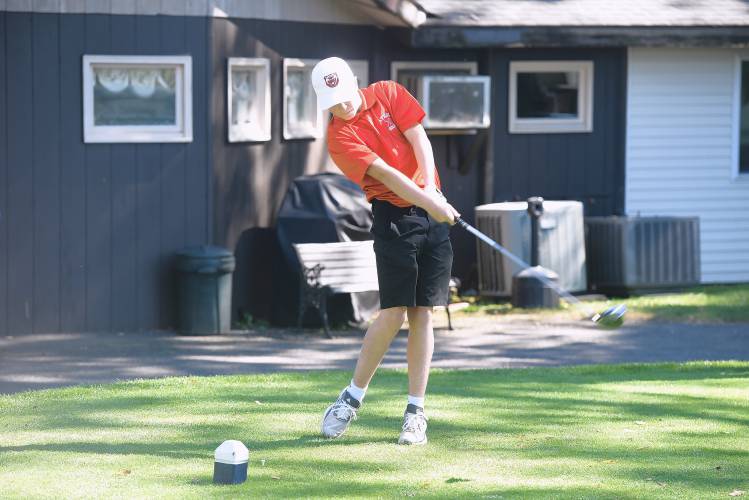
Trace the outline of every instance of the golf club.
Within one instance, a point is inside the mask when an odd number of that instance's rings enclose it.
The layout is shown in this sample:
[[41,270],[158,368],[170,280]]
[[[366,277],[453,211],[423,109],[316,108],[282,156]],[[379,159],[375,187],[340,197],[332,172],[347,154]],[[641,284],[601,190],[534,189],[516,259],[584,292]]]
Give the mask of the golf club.
[[519,258],[501,245],[480,231],[469,224],[461,218],[457,218],[456,223],[522,268],[531,270],[538,279],[557,293],[563,299],[573,306],[583,311],[586,316],[592,321],[598,325],[607,328],[617,328],[623,324],[623,317],[627,310],[625,304],[620,304],[610,307],[599,313],[593,311],[581,301],[542,274],[535,272],[531,265]]

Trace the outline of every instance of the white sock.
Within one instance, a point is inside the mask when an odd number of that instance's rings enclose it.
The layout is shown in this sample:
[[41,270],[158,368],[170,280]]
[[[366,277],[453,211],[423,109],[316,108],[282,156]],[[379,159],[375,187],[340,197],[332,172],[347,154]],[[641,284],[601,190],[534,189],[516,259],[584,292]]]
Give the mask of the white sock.
[[361,388],[357,387],[352,379],[349,386],[346,389],[350,395],[361,403],[363,401],[367,388]]
[[425,397],[418,397],[410,395],[408,395],[408,404],[412,404],[421,408],[424,408],[424,405]]

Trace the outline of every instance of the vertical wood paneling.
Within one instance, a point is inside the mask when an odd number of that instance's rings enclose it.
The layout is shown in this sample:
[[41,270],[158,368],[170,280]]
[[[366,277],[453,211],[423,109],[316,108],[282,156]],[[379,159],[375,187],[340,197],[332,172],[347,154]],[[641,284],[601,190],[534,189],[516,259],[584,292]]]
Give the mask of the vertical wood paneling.
[[[209,242],[208,167],[207,44],[207,20],[203,18],[171,18],[99,15],[0,13],[0,146],[0,332],[17,333],[59,331],[123,331],[174,326],[176,302],[170,260],[175,251],[187,242],[201,244]],[[82,55],[87,54],[166,54],[191,54],[193,58],[194,143],[185,144],[84,144],[82,134]],[[13,66],[12,79],[6,72]]]
[[59,188],[60,176],[59,150],[60,144],[60,104],[59,29],[59,16],[54,14],[35,14],[33,18],[33,50],[35,55],[46,55],[46,57],[33,56],[33,133],[34,209],[33,230],[34,234],[33,331],[38,332],[51,332],[60,331],[60,192]]
[[[138,290],[137,309],[138,325],[159,325],[160,277],[161,273],[160,262],[161,203],[160,198],[161,157],[159,144],[138,144],[136,153],[137,167],[136,223],[137,227],[137,284]],[[136,16],[136,49],[139,54],[159,54],[159,17],[148,16]]]
[[[208,225],[213,209],[210,199],[210,159],[209,155],[210,131],[214,126],[209,104],[210,96],[208,92],[212,68],[208,61],[211,56],[209,48],[208,26],[211,21],[203,18],[187,17],[186,22],[186,49],[193,57],[193,141],[185,146],[185,179],[184,216],[186,223],[185,244],[194,245],[212,240]],[[218,114],[219,120],[222,115]]]
[[[112,284],[111,237],[112,226],[111,195],[111,146],[107,144],[88,144],[86,148],[86,260],[87,264],[86,285],[86,327],[93,331],[111,331]],[[110,15],[91,14],[86,17],[86,52],[90,54],[105,54],[109,52],[111,44]]]
[[[186,181],[186,147],[182,144],[163,144],[161,148],[161,160],[160,193],[162,225],[160,247],[161,260],[160,269],[160,316],[159,323],[163,328],[176,327],[177,289],[173,261],[174,251],[184,246],[186,239],[185,201]],[[160,45],[162,54],[180,54],[185,52],[186,33],[185,28],[186,17],[160,16]]]
[[7,58],[6,43],[6,12],[0,12],[0,26],[2,33],[0,37],[0,335],[8,335],[8,263],[9,237],[7,220],[8,212],[8,179],[7,156],[7,113],[6,62]]
[[31,152],[33,148],[32,140],[33,132],[32,119],[33,111],[32,76],[32,15],[25,13],[7,14],[7,67],[12,68],[13,78],[7,78],[7,96],[8,122],[13,124],[7,131],[8,191],[8,234],[12,239],[8,254],[8,330],[15,334],[30,333],[32,329],[34,272],[33,267],[33,212],[34,208],[33,191],[33,166]]
[[[497,103],[493,126],[495,153],[494,195],[495,201],[524,199],[532,195],[541,195],[548,199],[577,199],[583,201],[587,215],[603,215],[623,212],[623,192],[620,185],[623,180],[624,155],[620,145],[624,142],[624,107],[625,97],[621,83],[626,78],[624,49],[520,49],[493,51],[493,81],[495,92],[493,96]],[[509,134],[507,126],[509,63],[514,60],[592,60],[594,65],[593,118],[593,131],[589,133],[534,134]]]
[[[132,331],[138,329],[137,314],[137,298],[136,277],[137,273],[136,246],[136,201],[137,179],[136,144],[116,144],[111,146],[112,225],[112,328],[116,331]],[[131,55],[135,53],[135,17],[118,15],[110,17],[111,29],[111,50],[113,54]]]
[[73,15],[60,16],[60,135],[60,210],[61,216],[60,305],[61,331],[81,331],[85,330],[86,308],[86,275],[88,271],[86,264],[86,212],[85,208],[86,194],[85,148],[82,135],[82,72],[81,67],[82,55],[85,51],[85,24],[83,16]]

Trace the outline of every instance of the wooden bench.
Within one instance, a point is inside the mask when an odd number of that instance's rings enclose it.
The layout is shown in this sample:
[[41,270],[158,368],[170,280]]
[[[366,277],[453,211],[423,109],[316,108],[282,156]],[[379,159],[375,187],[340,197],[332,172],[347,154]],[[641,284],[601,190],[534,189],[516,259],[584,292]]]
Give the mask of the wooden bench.
[[[300,280],[298,326],[301,327],[304,313],[309,306],[315,307],[320,315],[327,336],[331,339],[327,311],[327,300],[330,295],[340,293],[352,293],[379,290],[373,242],[369,241],[327,243],[314,243],[292,244],[300,263]],[[450,279],[450,289],[458,291],[459,281],[455,278]],[[445,307],[447,312],[449,329],[453,330],[449,307]]]

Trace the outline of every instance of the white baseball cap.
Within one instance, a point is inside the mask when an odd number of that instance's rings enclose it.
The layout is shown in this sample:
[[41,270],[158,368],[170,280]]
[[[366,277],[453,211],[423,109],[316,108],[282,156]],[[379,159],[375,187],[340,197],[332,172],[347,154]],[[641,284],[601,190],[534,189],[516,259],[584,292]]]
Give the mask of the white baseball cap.
[[355,101],[358,96],[358,87],[356,78],[349,66],[343,59],[336,57],[331,57],[322,60],[316,64],[312,71],[311,76],[312,84],[317,96],[318,109],[326,110],[337,104],[348,101]]

